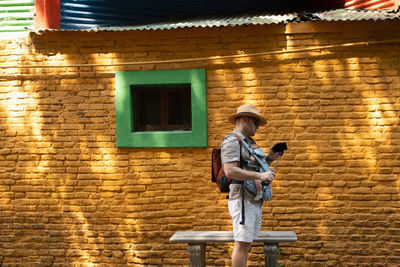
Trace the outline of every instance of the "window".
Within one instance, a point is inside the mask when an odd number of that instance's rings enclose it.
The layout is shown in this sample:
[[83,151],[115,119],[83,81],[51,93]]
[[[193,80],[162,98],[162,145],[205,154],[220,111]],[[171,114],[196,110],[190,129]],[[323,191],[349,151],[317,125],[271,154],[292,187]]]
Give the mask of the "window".
[[186,69],[184,70],[129,71],[116,72],[116,121],[117,147],[207,147],[206,102],[206,78],[204,69]]
[[147,88],[131,86],[131,93],[136,99],[134,109],[136,110],[132,111],[136,114],[134,127],[132,127],[133,131],[159,131],[178,130],[191,131],[192,127],[191,114],[191,90],[190,85],[180,88]]

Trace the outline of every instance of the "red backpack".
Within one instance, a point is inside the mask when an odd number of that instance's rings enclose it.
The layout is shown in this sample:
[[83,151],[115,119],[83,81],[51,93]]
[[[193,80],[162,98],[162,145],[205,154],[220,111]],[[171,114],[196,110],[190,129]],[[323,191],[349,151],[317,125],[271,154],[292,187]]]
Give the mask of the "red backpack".
[[[223,170],[222,166],[221,155],[221,148],[214,148],[212,152],[212,182],[216,183],[220,191],[220,192],[227,193],[229,192],[229,187],[231,183],[231,178],[227,177]],[[233,133],[236,137],[238,141],[240,146],[240,150],[242,146],[242,140],[240,136],[236,134]],[[240,155],[241,155],[241,151],[240,151]]]

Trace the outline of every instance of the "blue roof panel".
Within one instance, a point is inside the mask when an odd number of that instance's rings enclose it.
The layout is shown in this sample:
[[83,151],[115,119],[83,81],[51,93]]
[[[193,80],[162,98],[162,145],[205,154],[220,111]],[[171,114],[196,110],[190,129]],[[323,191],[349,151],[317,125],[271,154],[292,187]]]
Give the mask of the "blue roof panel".
[[[203,0],[126,0],[61,0],[60,4],[61,26],[62,29],[80,29],[91,28],[94,24],[97,27],[120,26],[127,26],[151,24],[174,20],[185,20],[202,17],[227,16],[236,16],[242,14],[254,12],[258,12],[280,14],[295,12],[310,11],[318,11],[336,8],[344,6],[345,0],[339,0],[322,1],[312,0],[287,0],[283,1],[279,0]],[[81,21],[81,17],[89,18],[88,23]]]

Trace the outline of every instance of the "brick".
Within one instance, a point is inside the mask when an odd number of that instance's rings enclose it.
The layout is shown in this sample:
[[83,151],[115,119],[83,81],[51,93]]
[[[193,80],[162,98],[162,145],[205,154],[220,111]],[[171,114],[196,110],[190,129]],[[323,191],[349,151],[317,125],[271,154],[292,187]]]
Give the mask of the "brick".
[[[9,264],[51,264],[51,254],[59,266],[92,264],[119,266],[185,266],[189,263],[186,245],[176,245],[172,251],[167,239],[177,230],[230,230],[230,220],[224,195],[218,193],[209,176],[210,152],[233,126],[225,122],[227,116],[235,112],[237,106],[248,101],[259,106],[261,113],[268,118],[268,127],[260,129],[255,138],[264,147],[281,140],[288,141],[289,148],[278,165],[278,174],[274,190],[274,200],[264,206],[263,228],[267,229],[294,230],[298,233],[299,241],[284,248],[279,260],[289,266],[349,266],[390,265],[400,261],[397,232],[400,226],[398,215],[399,188],[395,184],[399,172],[397,155],[400,150],[398,119],[398,47],[396,43],[302,53],[248,60],[208,62],[95,67],[26,70],[11,68],[1,75],[0,90],[0,166],[1,224],[0,239],[4,247],[0,253]],[[362,40],[383,40],[390,29],[392,35],[398,32],[398,22],[388,21],[384,26],[365,21],[356,25],[318,22],[287,27],[295,32],[285,34],[281,25],[264,25],[240,27],[171,30],[167,32],[139,31],[83,33],[49,33],[40,37],[33,35],[25,40],[27,46],[34,40],[35,50],[25,49],[11,41],[0,41],[2,62],[53,64],[102,63],[155,60],[166,58],[182,58],[255,52],[291,47],[299,48],[325,44],[353,42],[354,38]],[[207,73],[207,102],[208,148],[115,148],[115,72],[121,70],[142,70],[196,68],[205,66]],[[207,265],[229,265],[231,245],[207,246]],[[249,266],[261,266],[263,259],[262,247],[255,245],[249,258]],[[47,55],[52,51],[60,51],[56,56]],[[324,32],[314,32],[318,28],[323,28]]]

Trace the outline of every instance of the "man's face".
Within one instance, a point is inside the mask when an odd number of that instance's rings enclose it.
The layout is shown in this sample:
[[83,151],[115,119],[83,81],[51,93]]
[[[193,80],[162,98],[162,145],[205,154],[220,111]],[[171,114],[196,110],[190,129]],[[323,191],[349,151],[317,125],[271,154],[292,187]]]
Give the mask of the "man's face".
[[254,136],[259,127],[259,121],[257,119],[249,117],[244,117],[244,118],[246,122],[245,121],[246,128],[245,126],[248,136]]

